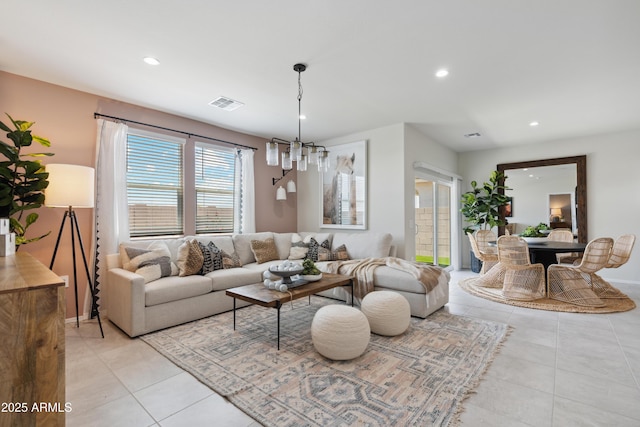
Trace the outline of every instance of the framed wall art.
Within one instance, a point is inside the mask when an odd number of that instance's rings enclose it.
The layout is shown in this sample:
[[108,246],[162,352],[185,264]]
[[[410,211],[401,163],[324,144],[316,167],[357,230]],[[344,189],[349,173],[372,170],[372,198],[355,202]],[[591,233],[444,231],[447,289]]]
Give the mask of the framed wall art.
[[367,149],[366,140],[351,143],[326,147],[329,152],[330,166],[328,171],[321,173],[321,221],[320,228],[366,229],[367,207]]

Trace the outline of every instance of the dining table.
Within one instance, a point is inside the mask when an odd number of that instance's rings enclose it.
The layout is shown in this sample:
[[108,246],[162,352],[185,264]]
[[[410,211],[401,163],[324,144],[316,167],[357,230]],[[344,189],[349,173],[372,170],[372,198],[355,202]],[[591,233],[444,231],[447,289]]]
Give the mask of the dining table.
[[[557,259],[556,254],[561,253],[584,253],[585,249],[587,245],[585,243],[556,241],[550,240],[538,240],[531,242],[527,242],[530,256],[530,260],[531,264],[540,263],[544,265],[545,273],[549,265],[557,263]],[[488,242],[489,246],[497,246],[497,242],[495,241]]]
[[583,253],[586,247],[586,243],[555,241],[548,240],[544,241],[537,241],[528,243],[531,264],[542,263],[546,271],[549,265],[557,263],[557,259],[556,254],[561,253]]

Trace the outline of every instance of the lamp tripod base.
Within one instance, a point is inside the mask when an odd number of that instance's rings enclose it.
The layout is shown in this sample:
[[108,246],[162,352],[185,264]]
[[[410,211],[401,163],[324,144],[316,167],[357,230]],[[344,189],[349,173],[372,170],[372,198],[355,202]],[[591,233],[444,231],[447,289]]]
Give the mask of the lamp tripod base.
[[77,327],[79,328],[79,312],[78,289],[77,267],[76,256],[76,248],[75,241],[77,236],[80,250],[82,257],[87,278],[87,282],[92,298],[91,311],[90,318],[96,317],[98,322],[102,338],[104,338],[104,334],[97,303],[98,299],[95,288],[90,275],[88,265],[80,232],[76,216],[70,205],[63,217],[57,238],[51,262],[49,268],[52,269],[55,261],[60,241],[65,225],[67,218],[69,218],[71,225],[71,237],[73,268],[74,290],[75,298],[76,320]]

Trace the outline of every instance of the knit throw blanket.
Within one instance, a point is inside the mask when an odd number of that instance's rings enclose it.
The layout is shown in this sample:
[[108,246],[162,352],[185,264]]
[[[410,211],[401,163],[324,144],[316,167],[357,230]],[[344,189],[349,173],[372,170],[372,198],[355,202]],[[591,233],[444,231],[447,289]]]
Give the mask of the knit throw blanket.
[[438,284],[443,272],[441,267],[414,262],[394,257],[386,257],[384,258],[367,258],[363,259],[331,262],[327,264],[326,269],[328,273],[349,275],[355,277],[354,286],[355,297],[360,300],[368,293],[374,291],[374,271],[380,266],[385,266],[411,274],[414,277],[423,285],[427,293],[431,291]]

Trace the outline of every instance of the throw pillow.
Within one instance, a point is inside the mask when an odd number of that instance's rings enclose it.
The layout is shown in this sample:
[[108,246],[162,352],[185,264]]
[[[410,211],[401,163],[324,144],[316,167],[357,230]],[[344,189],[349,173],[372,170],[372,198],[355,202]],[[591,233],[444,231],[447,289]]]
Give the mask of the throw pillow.
[[119,249],[123,268],[129,271],[134,272],[138,269],[141,264],[149,260],[154,259],[160,256],[166,256],[170,258],[171,255],[168,246],[162,242],[154,242],[146,248],[142,248],[135,246],[129,246],[125,244],[120,244]]
[[313,262],[317,262],[319,260],[318,255],[319,257],[320,248],[327,249],[325,250],[330,250],[330,242],[326,239],[321,245],[312,237],[310,239],[309,248],[306,257],[307,259],[311,259]]
[[137,274],[141,275],[146,283],[165,277],[178,275],[179,271],[175,263],[171,262],[170,256],[170,252],[166,244],[159,242],[155,242],[146,249],[128,246],[121,244],[120,249],[123,262],[123,266],[126,266]]
[[178,275],[179,271],[175,263],[171,262],[170,257],[166,256],[162,256],[157,258],[143,262],[135,272],[143,277],[145,283],[148,283],[163,277],[174,276]]
[[318,257],[318,261],[344,261],[350,259],[345,244],[341,245],[333,251],[327,250],[324,248],[320,249]]
[[268,238],[265,240],[251,240],[251,249],[258,264],[270,261],[279,259],[278,254],[277,248],[275,242],[273,238]]
[[224,251],[221,251],[223,268],[226,269],[243,267],[241,261],[235,250],[231,255]]
[[222,256],[222,252],[213,242],[209,242],[206,246],[198,241],[198,245],[203,254],[203,263],[202,267],[199,271],[199,274],[204,275],[213,271],[223,269]]
[[193,239],[185,241],[179,248],[176,261],[179,271],[179,276],[187,276],[197,274],[202,268],[204,260],[204,257],[197,241]]
[[288,259],[293,260],[297,260],[304,259],[306,256],[309,248],[308,244],[304,242],[300,235],[296,233],[293,233],[291,239],[291,246],[289,255]]

